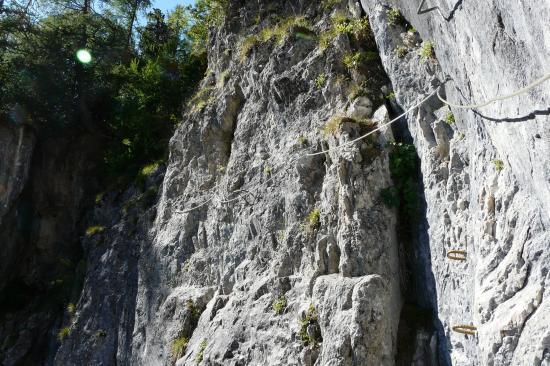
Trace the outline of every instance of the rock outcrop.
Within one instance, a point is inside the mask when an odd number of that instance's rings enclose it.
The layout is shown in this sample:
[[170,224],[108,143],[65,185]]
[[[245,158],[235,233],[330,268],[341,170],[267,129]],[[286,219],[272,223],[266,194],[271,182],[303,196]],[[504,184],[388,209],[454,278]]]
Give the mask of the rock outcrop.
[[[67,365],[550,365],[550,303],[547,296],[550,234],[550,89],[547,83],[517,97],[477,109],[448,108],[435,95],[389,127],[373,131],[440,89],[442,96],[458,104],[471,104],[514,92],[544,74],[550,50],[550,5],[541,0],[512,7],[497,1],[481,2],[441,1],[418,12],[420,1],[263,1],[258,3],[231,0],[223,27],[210,32],[209,71],[171,141],[169,162],[149,176],[142,187],[133,186],[124,192],[106,194],[85,217],[76,209],[50,225],[68,225],[67,238],[78,239],[79,220],[96,228],[80,238],[86,269],[78,304],[66,314],[10,309],[9,319],[0,323],[0,335],[16,334],[23,315],[39,321],[43,342],[4,341],[0,361],[7,365],[24,364],[37,348],[45,364]],[[0,129],[1,153],[14,163],[0,165],[1,236],[10,249],[23,237],[7,235],[24,202],[23,182],[37,183],[46,166],[30,163],[34,139],[20,128]],[[1,256],[3,282],[16,253],[11,249]],[[66,168],[82,178],[82,158]],[[53,338],[61,326],[68,330],[60,343]],[[65,191],[77,202],[83,201],[82,192]],[[415,145],[418,156],[410,155],[409,142]]]

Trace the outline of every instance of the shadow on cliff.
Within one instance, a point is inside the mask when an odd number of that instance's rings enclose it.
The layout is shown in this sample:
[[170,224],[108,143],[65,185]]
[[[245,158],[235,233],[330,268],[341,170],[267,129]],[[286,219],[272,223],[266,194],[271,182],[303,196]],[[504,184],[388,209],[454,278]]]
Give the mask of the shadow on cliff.
[[525,115],[516,117],[503,117],[499,118],[491,117],[485,115],[473,109],[473,113],[482,118],[490,121],[497,122],[507,122],[511,123],[518,122],[523,122],[534,119],[537,116],[546,116],[550,115],[550,107],[546,108],[548,109],[536,110],[531,112]]
[[[403,308],[400,317],[398,333],[398,345],[396,361],[396,366],[408,366],[419,363],[428,366],[448,366],[452,365],[449,353],[448,345],[443,326],[438,316],[438,302],[434,275],[432,271],[430,248],[429,225],[426,218],[427,204],[425,199],[423,182],[418,156],[417,161],[416,183],[417,203],[417,214],[415,218],[400,212],[398,219],[398,233],[401,250],[404,254],[400,256],[402,271]],[[397,142],[412,144],[412,138],[408,129],[406,121],[402,119],[392,126],[392,131]],[[388,108],[393,108],[396,116],[402,112],[394,104]]]

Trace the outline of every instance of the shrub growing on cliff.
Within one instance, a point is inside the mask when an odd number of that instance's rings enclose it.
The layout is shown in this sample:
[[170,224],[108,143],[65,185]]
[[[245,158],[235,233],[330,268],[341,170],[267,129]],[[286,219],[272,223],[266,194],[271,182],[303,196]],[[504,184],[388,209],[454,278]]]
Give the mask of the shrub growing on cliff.
[[285,297],[283,296],[281,296],[281,297],[274,301],[272,305],[273,311],[276,313],[274,314],[280,315],[283,313],[287,306],[287,301]]
[[60,342],[64,341],[70,334],[71,332],[71,328],[69,327],[62,327],[58,332],[57,337]]
[[300,38],[305,38],[309,39],[314,37],[314,32],[313,28],[307,19],[302,16],[292,16],[285,19],[281,20],[275,25],[266,27],[261,30],[258,35],[251,35],[244,38],[240,45],[239,50],[241,61],[244,61],[249,56],[250,52],[256,45],[273,41],[277,44],[281,44],[293,34]]
[[198,363],[202,362],[202,361],[204,357],[204,352],[207,346],[207,340],[205,339],[203,339],[199,345],[199,350],[195,358],[195,361]]
[[304,221],[301,226],[303,231],[308,234],[312,233],[319,227],[320,223],[320,211],[318,208],[314,208],[304,219]]
[[377,124],[370,119],[357,119],[349,117],[341,116],[332,116],[332,118],[322,127],[321,132],[322,136],[325,138],[336,133],[341,125],[344,123],[352,123],[359,124],[368,128],[369,129],[373,128]]
[[452,112],[448,112],[445,116],[445,122],[450,125],[454,124],[455,122],[455,118]]
[[370,60],[372,58],[372,54],[366,54],[368,53],[358,51],[358,52],[349,53],[345,55],[342,61],[343,63],[346,67],[347,68],[351,70],[353,69],[357,69],[362,65],[364,61]]
[[387,14],[388,20],[390,24],[395,25],[402,23],[404,19],[399,10],[399,9],[393,7],[387,10]]
[[321,74],[319,74],[315,80],[316,87],[319,89],[323,88],[326,85],[327,79],[326,75],[323,73]]
[[496,159],[492,161],[492,162],[494,166],[497,171],[502,171],[504,168],[504,163],[503,161],[499,159]]
[[183,336],[180,336],[173,341],[171,349],[172,351],[172,356],[174,360],[176,360],[184,355],[188,344],[189,343],[189,339]]
[[392,143],[390,155],[390,173],[395,186],[381,190],[381,197],[385,204],[391,207],[395,207],[403,211],[409,217],[415,217],[418,206],[417,187],[416,183],[418,164],[416,152],[414,145],[402,143]]
[[331,18],[331,26],[320,34],[319,39],[319,48],[322,50],[326,49],[333,39],[342,34],[346,34],[355,37],[372,37],[372,33],[369,22],[367,18],[351,18],[338,14],[337,14]]
[[86,229],[86,236],[90,237],[105,230],[105,228],[104,226],[96,225],[95,226],[91,226]]
[[402,58],[406,56],[408,52],[408,49],[404,46],[397,46],[396,49],[396,53],[399,58]]
[[299,324],[300,328],[298,334],[303,346],[317,347],[322,341],[322,337],[320,329],[318,322],[318,314],[315,306],[311,304],[305,314],[303,314],[299,320]]
[[333,10],[333,8],[337,5],[342,3],[342,0],[324,0],[321,2],[321,6],[324,11],[328,11]]
[[435,59],[435,56],[434,45],[432,41],[425,41],[422,46],[420,52],[421,56],[426,59]]

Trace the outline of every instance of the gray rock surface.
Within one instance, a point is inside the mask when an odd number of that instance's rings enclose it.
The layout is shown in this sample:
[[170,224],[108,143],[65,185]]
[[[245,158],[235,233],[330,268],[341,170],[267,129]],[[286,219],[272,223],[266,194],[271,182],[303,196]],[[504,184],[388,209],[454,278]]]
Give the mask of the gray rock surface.
[[[456,122],[450,125],[443,121],[449,109],[434,99],[409,116],[408,125],[420,157],[427,205],[428,237],[437,291],[438,310],[448,341],[452,365],[538,365],[550,362],[550,302],[547,298],[550,232],[550,126],[549,121],[550,85],[546,83],[523,95],[474,110],[451,109]],[[459,104],[479,103],[493,97],[513,93],[549,71],[547,61],[550,54],[549,24],[550,4],[544,1],[534,1],[515,7],[500,1],[483,2],[441,1],[426,4],[427,8],[437,5],[440,9],[417,15],[417,2],[401,1],[385,2],[362,0],[374,30],[384,66],[392,82],[398,102],[405,109],[418,102],[449,76],[452,80],[444,88],[448,99]],[[405,27],[390,24],[387,17],[388,6],[396,6],[426,41],[432,40],[437,60],[427,60],[421,56],[413,35],[405,33]],[[467,336],[452,331],[452,326],[468,323],[477,327],[476,336]],[[448,251],[457,249],[467,251],[467,260],[462,263],[445,258]],[[405,47],[408,54],[399,58],[398,47]],[[494,160],[502,160],[503,170],[497,169]]]
[[[202,105],[190,106],[170,143],[169,163],[148,178],[143,189],[133,186],[122,192],[110,192],[81,220],[102,227],[94,234],[80,237],[87,268],[75,313],[62,316],[31,307],[0,319],[0,364],[15,365],[37,349],[49,348],[49,355],[35,354],[36,363],[74,365],[550,365],[550,302],[547,295],[550,233],[550,87],[548,83],[518,97],[472,111],[445,107],[435,96],[402,120],[354,144],[335,149],[374,128],[365,120],[386,121],[424,99],[449,77],[442,94],[461,105],[513,92],[544,74],[550,50],[550,4],[541,0],[512,5],[495,0],[487,2],[437,1],[438,9],[417,15],[418,1],[266,1],[259,3],[232,0],[224,26],[211,33],[209,70],[201,86],[205,96]],[[52,148],[41,164],[32,163],[33,138],[12,127],[0,127],[0,151],[8,163],[0,165],[1,237],[8,248],[15,248],[20,234],[9,230],[24,196],[19,182],[35,182],[62,153]],[[420,158],[420,212],[413,218],[383,202],[380,192],[395,183],[390,170],[391,142],[406,140],[409,134]],[[39,247],[61,237],[75,239],[83,191],[55,191],[58,186],[78,188],[59,179],[84,176],[81,157],[32,197],[35,203],[54,196],[73,209],[59,219],[46,221],[58,228],[40,236]],[[266,41],[241,54],[240,42],[283,18],[305,15],[312,30],[293,26],[282,42]],[[323,51],[315,37],[331,27],[333,15],[369,18],[374,38],[341,34],[331,38]],[[347,69],[342,61],[359,50],[369,55],[363,67]],[[408,31],[405,22],[388,20],[389,7],[395,6],[419,32]],[[466,251],[466,261],[451,261],[447,256],[452,249]],[[452,331],[456,325],[476,326],[475,336]],[[61,326],[71,330],[62,342],[44,340],[53,339]],[[423,57],[421,47],[433,41],[435,57]],[[19,254],[9,251],[0,258],[6,265]],[[21,322],[42,336],[30,339]],[[403,236],[403,226],[412,222],[412,235]],[[374,39],[381,59],[372,56]],[[56,211],[41,209],[45,217]],[[321,155],[303,155],[330,149]],[[32,258],[51,258],[33,253]]]

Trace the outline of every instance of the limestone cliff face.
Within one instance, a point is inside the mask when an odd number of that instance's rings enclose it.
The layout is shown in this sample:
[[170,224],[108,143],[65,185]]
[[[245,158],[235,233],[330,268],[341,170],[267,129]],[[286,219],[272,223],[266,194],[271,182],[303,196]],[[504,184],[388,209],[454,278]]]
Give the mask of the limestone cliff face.
[[[396,123],[352,144],[348,142],[384,123],[427,97],[448,78],[441,94],[455,103],[470,104],[515,91],[548,72],[546,62],[550,55],[550,3],[539,0],[517,6],[496,1],[483,2],[440,1],[417,14],[419,1],[275,1],[249,2],[233,0],[223,27],[211,33],[209,71],[170,143],[170,161],[149,177],[143,190],[133,187],[122,193],[106,195],[84,220],[103,229],[81,240],[87,265],[83,288],[74,314],[66,314],[49,332],[66,325],[71,332],[61,343],[52,341],[45,364],[78,365],[550,365],[550,303],[547,298],[550,233],[550,87],[546,83],[523,95],[474,110],[448,109],[434,96]],[[395,175],[395,141],[414,144],[419,158],[419,173],[410,176],[419,204],[415,210],[392,209],[382,194],[403,178]],[[10,161],[20,156],[21,166],[0,170],[1,187],[15,187],[0,192],[8,204],[1,222],[15,218],[9,209],[18,198],[16,180],[27,180],[34,170],[24,146],[33,144],[33,139],[17,138],[16,130],[0,131]],[[21,364],[32,351],[19,341],[2,343],[3,364]],[[13,334],[18,315],[0,327],[2,334]],[[447,257],[453,249],[467,259],[458,262]],[[455,331],[459,325],[472,326],[469,336]],[[398,8],[404,19],[392,17],[391,7]]]
[[[536,365],[550,363],[550,302],[547,295],[550,233],[550,86],[548,82],[527,93],[474,110],[451,109],[456,121],[450,125],[444,122],[448,109],[435,100],[410,116],[407,121],[420,158],[427,206],[428,238],[436,286],[438,314],[443,324],[453,365]],[[550,54],[550,25],[546,20],[550,11],[550,4],[541,0],[515,6],[498,1],[479,3],[456,1],[437,1],[438,9],[418,15],[416,2],[393,1],[424,39],[433,41],[437,62],[423,62],[414,46],[407,48],[407,54],[400,58],[396,51],[405,44],[410,36],[403,28],[389,24],[384,2],[366,1],[362,3],[372,23],[384,66],[392,82],[399,103],[404,109],[417,102],[447,78],[451,79],[444,88],[448,99],[459,104],[476,104],[497,96],[511,94],[549,72],[547,61]],[[469,323],[477,327],[477,336],[466,336],[452,331],[452,326]],[[467,250],[467,261],[450,261],[446,256],[449,250]]]

